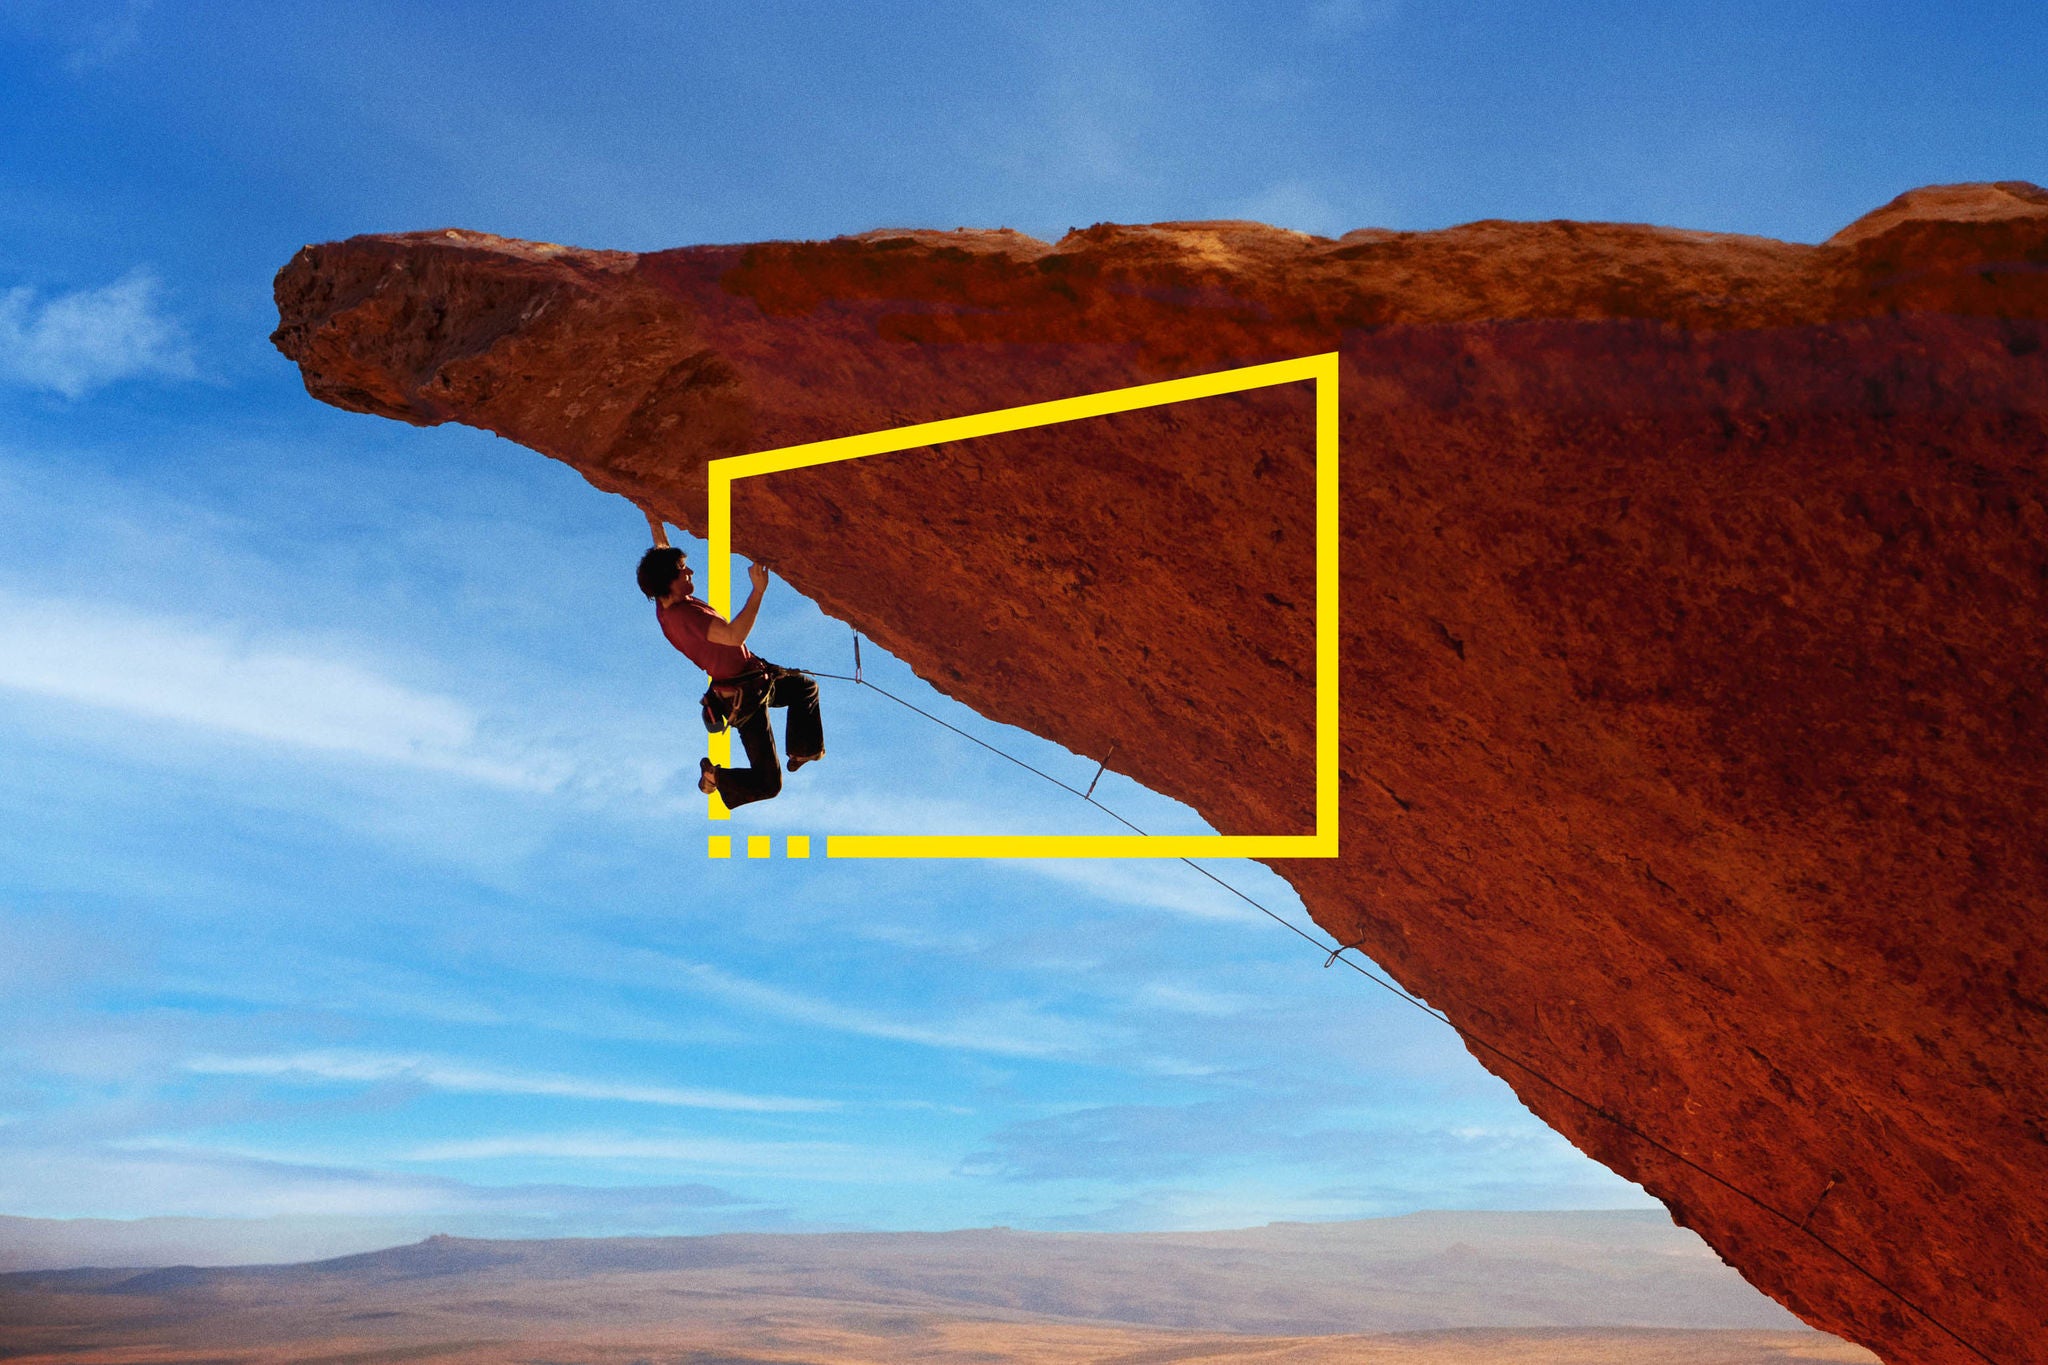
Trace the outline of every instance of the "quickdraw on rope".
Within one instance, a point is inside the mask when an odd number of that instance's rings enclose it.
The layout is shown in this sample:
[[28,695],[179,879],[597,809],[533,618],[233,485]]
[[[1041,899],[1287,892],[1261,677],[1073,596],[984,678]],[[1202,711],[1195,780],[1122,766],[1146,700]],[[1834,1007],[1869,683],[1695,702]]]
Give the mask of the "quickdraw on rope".
[[1116,751],[1116,745],[1113,741],[1106,755],[1102,761],[1095,776],[1091,781],[1083,797],[1091,801],[1094,790],[1106,770],[1107,764],[1113,758]]

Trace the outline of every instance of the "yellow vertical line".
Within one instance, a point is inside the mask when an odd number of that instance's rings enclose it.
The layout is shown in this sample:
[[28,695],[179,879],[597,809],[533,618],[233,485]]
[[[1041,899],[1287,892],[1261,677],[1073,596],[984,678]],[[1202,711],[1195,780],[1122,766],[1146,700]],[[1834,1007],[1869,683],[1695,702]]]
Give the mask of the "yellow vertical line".
[[[713,609],[723,616],[730,617],[730,542],[731,478],[714,460],[707,469],[707,541],[706,590]],[[731,739],[728,731],[708,737],[707,752],[714,766],[731,766]],[[728,820],[731,812],[715,791],[706,797],[706,818],[716,821]]]
[[1333,352],[1317,357],[1316,394],[1317,489],[1316,493],[1317,623],[1316,707],[1317,716],[1316,831],[1331,856],[1337,856],[1340,825],[1339,775],[1341,728],[1340,678],[1341,610],[1339,355]]
[[712,461],[708,468],[707,546],[707,599],[713,610],[729,619],[731,610],[730,560],[731,478],[720,466],[724,461]]

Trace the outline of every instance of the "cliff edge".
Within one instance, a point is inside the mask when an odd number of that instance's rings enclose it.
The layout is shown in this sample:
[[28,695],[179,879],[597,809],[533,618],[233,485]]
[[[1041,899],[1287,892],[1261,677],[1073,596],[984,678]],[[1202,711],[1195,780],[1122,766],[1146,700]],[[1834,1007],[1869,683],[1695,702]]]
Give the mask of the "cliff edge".
[[[2004,182],[1913,190],[1817,246],[1625,224],[1480,222],[1429,234],[1366,230],[1330,240],[1242,222],[1094,226],[1051,244],[1005,231],[883,232],[836,240],[615,254],[438,230],[307,247],[278,275],[279,345],[324,402],[419,424],[460,421],[519,441],[702,534],[708,458],[1334,349],[1342,354],[1342,859],[1277,863],[1323,926],[1446,1013],[1532,1109],[1588,1153],[1652,1191],[1744,1274],[1810,1322],[1904,1362],[2047,1361],[2037,1305],[2048,1301],[2048,570],[2048,190]],[[1027,727],[1191,803],[1225,833],[1306,833],[1312,817],[1313,450],[1305,385],[749,480],[735,493],[735,544],[984,715]]]

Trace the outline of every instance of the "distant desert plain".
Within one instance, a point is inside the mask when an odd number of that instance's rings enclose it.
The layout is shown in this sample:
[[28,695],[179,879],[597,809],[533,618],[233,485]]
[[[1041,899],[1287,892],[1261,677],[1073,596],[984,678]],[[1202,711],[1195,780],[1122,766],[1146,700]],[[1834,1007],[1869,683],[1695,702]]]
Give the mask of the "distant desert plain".
[[[69,1252],[119,1247],[121,1225],[0,1219],[0,1264],[39,1266],[0,1275],[0,1360],[12,1365],[367,1365],[399,1361],[476,1365],[1010,1365],[1322,1364],[1342,1361],[1410,1365],[1759,1365],[1769,1362],[1876,1362],[1871,1352],[1806,1327],[1740,1279],[1695,1237],[1654,1210],[1566,1213],[1429,1213],[1337,1224],[1276,1224],[1242,1231],[1144,1234],[1026,1233],[997,1228],[945,1233],[730,1234],[698,1237],[493,1240],[436,1236],[405,1246],[293,1265],[61,1267]],[[129,1244],[143,1247],[162,1232],[130,1225]]]

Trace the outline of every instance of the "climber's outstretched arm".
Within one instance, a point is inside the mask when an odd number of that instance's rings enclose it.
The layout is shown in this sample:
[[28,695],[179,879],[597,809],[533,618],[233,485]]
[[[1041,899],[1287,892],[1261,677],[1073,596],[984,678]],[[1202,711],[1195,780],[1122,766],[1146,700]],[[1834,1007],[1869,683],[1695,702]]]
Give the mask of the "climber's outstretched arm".
[[653,543],[658,548],[669,548],[669,544],[664,523],[659,516],[650,510],[643,508],[652,537]]
[[714,643],[736,645],[744,643],[755,622],[769,578],[769,571],[759,563],[749,562],[748,573],[752,586],[748,600],[730,622],[713,621],[707,626],[706,636]]

